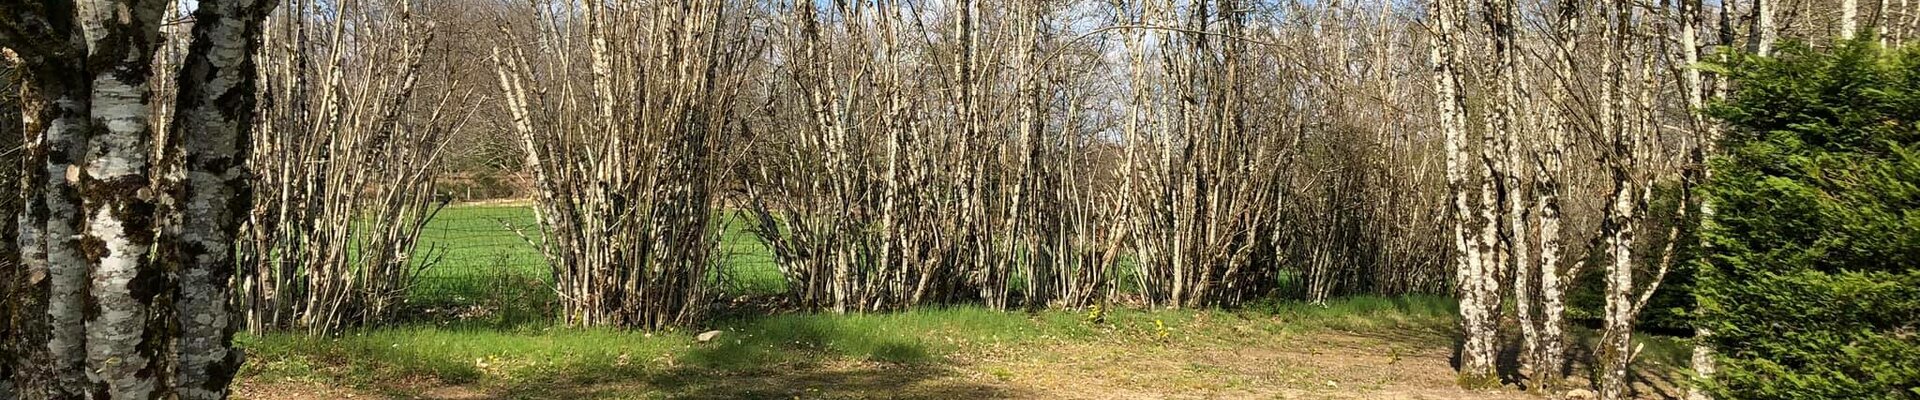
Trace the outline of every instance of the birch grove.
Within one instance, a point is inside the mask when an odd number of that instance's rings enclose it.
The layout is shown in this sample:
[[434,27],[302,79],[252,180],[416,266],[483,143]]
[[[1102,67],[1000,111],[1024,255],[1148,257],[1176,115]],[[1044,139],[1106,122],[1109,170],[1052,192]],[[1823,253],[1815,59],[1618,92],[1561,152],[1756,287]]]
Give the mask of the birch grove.
[[[1632,397],[1627,372],[1639,351],[1631,338],[1637,321],[1690,239],[1683,236],[1694,213],[1706,211],[1687,194],[1700,179],[1716,128],[1700,115],[1712,80],[1696,67],[1713,46],[1734,44],[1730,18],[1712,19],[1701,2],[1604,2],[1562,1],[1538,3],[1435,1],[1427,11],[1434,20],[1430,53],[1440,128],[1447,137],[1456,273],[1464,341],[1460,356],[1461,383],[1471,386],[1491,385],[1502,331],[1502,304],[1512,304],[1521,383],[1535,390],[1560,390],[1569,370],[1568,296],[1592,259],[1599,261],[1605,310],[1595,385],[1600,398]],[[1648,209],[1658,191],[1677,193],[1672,211]],[[1527,14],[1547,17],[1539,29],[1527,30],[1515,22]],[[1485,29],[1459,22],[1469,15],[1481,15]],[[1735,3],[1718,7],[1719,15],[1734,14]],[[1768,43],[1760,27],[1751,43]],[[1592,154],[1597,163],[1582,163],[1580,154]],[[1717,41],[1704,40],[1711,31],[1721,32]],[[1763,27],[1770,21],[1759,19],[1751,25]]]
[[[563,324],[653,331],[706,326],[716,309],[759,301],[776,310],[871,314],[968,303],[996,310],[1211,309],[1282,299],[1319,303],[1350,295],[1448,294],[1458,299],[1457,383],[1476,390],[1512,385],[1555,396],[1590,387],[1603,400],[1643,396],[1641,325],[1691,306],[1657,299],[1687,280],[1715,205],[1693,193],[1710,179],[1724,129],[1703,113],[1735,89],[1718,67],[1732,56],[1858,39],[1896,47],[1920,35],[1920,11],[1908,0],[1538,0],[1332,0],[1289,2],[1242,0],[659,0],[468,2],[283,0],[0,0],[0,141],[19,189],[0,201],[13,226],[0,229],[0,321],[0,398],[225,398],[244,357],[232,342],[236,331],[288,331],[323,337],[406,320],[421,276],[442,254],[422,236],[443,206],[452,149],[495,149],[513,159],[497,164],[527,182],[533,225],[502,225],[538,251]],[[731,228],[765,247],[785,289],[765,299],[726,290],[740,279],[721,238]],[[1715,372],[1711,330],[1692,330],[1694,383],[1709,384]],[[1584,325],[1597,327],[1592,346],[1580,346]]]

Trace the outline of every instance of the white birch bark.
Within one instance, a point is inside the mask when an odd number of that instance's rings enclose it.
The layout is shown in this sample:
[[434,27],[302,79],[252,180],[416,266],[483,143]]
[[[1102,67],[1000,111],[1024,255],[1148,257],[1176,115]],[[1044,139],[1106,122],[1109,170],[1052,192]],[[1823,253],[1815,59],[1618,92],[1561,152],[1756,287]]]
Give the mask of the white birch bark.
[[24,397],[78,398],[87,394],[91,387],[86,372],[85,291],[89,266],[79,255],[78,236],[80,221],[76,163],[91,122],[89,111],[89,75],[72,67],[85,64],[89,38],[73,26],[78,15],[37,3],[4,3],[12,12],[0,16],[0,39],[5,39],[10,47],[1,51],[18,60],[22,77],[23,123],[26,155],[26,205],[20,221],[24,287],[34,294],[24,297],[18,349],[28,352],[19,358],[15,378]]
[[[1468,386],[1482,386],[1496,379],[1494,364],[1493,311],[1486,307],[1490,290],[1487,241],[1491,237],[1485,230],[1495,228],[1484,208],[1486,201],[1472,202],[1467,187],[1467,167],[1465,97],[1458,64],[1463,45],[1455,22],[1461,5],[1455,0],[1434,0],[1428,11],[1436,29],[1430,45],[1431,61],[1434,68],[1435,90],[1439,118],[1437,123],[1445,138],[1447,178],[1453,213],[1452,223],[1455,237],[1455,274],[1463,336],[1460,354],[1459,381]],[[1470,218],[1478,221],[1471,228],[1467,222]],[[1480,231],[1476,234],[1468,233],[1475,227]]]
[[46,187],[42,197],[47,215],[43,234],[50,293],[46,304],[51,330],[47,345],[52,355],[53,390],[57,393],[79,394],[87,392],[89,386],[86,374],[86,318],[84,311],[88,278],[88,264],[80,253],[79,240],[81,219],[78,175],[76,162],[81,156],[85,134],[91,122],[87,112],[89,99],[83,89],[66,89],[80,93],[69,92],[54,101],[54,107],[61,110],[58,117],[50,123],[42,139],[47,152],[44,171]]
[[91,305],[86,324],[88,377],[97,384],[93,396],[120,399],[142,399],[163,395],[164,333],[151,317],[168,286],[164,271],[148,257],[154,241],[155,196],[150,183],[151,138],[148,75],[164,1],[133,1],[85,0],[75,4],[86,37],[92,89],[89,112],[92,122],[79,173],[84,224],[80,241],[81,255],[91,271],[88,293]]
[[1626,399],[1628,387],[1628,368],[1634,356],[1632,346],[1632,309],[1629,295],[1633,287],[1632,248],[1635,240],[1632,219],[1635,211],[1634,198],[1639,191],[1632,180],[1616,177],[1616,187],[1610,198],[1608,206],[1612,215],[1607,218],[1606,247],[1608,261],[1605,277],[1605,299],[1604,332],[1600,347],[1601,376],[1597,384],[1600,399]]
[[1751,51],[1757,55],[1766,56],[1771,55],[1778,32],[1776,31],[1775,22],[1776,9],[1779,0],[1754,0],[1754,7],[1753,12],[1755,16],[1751,27],[1753,40]]
[[[1520,152],[1516,149],[1527,122],[1519,98],[1526,71],[1518,63],[1515,19],[1516,7],[1512,0],[1484,0],[1481,7],[1492,37],[1488,42],[1492,68],[1491,107],[1485,123],[1488,142],[1482,153],[1492,153],[1487,157],[1491,172],[1488,181],[1498,183],[1497,194],[1500,203],[1483,204],[1486,209],[1498,209],[1504,221],[1486,220],[1487,225],[1498,228],[1505,224],[1505,234],[1496,243],[1496,253],[1513,278],[1513,304],[1522,329],[1522,350],[1519,357],[1521,373],[1530,373],[1537,346],[1530,282],[1535,271],[1528,245],[1529,225],[1527,221],[1526,186],[1520,172]],[[1488,288],[1482,296],[1492,299],[1490,309],[1498,310],[1498,270],[1485,272]]]
[[242,359],[231,343],[235,328],[229,306],[230,282],[235,271],[234,244],[240,221],[252,203],[245,170],[256,95],[254,57],[261,37],[261,25],[274,0],[201,0],[194,12],[195,22],[192,42],[180,74],[177,109],[172,134],[181,139],[186,172],[182,205],[183,221],[176,244],[180,263],[174,310],[179,336],[175,344],[177,396],[182,399],[225,399],[228,387]]
[[[1656,142],[1650,143],[1658,116],[1654,95],[1660,83],[1652,71],[1664,55],[1663,48],[1640,36],[1640,24],[1647,15],[1628,3],[1616,4],[1606,36],[1608,42],[1609,66],[1609,94],[1603,112],[1607,115],[1605,129],[1611,143],[1605,159],[1613,186],[1602,227],[1606,253],[1603,331],[1597,349],[1599,377],[1596,383],[1599,398],[1607,400],[1627,398],[1630,394],[1629,370],[1639,352],[1633,341],[1636,316],[1658,286],[1670,262],[1670,251],[1657,272],[1646,283],[1636,283],[1634,268],[1638,226],[1642,218],[1642,211],[1652,187],[1652,174],[1645,172]],[[1629,57],[1639,49],[1640,57]]]
[[1582,20],[1580,12],[1581,1],[1561,0],[1553,3],[1554,30],[1552,34],[1551,67],[1554,82],[1549,89],[1550,99],[1547,111],[1543,113],[1547,137],[1545,143],[1538,148],[1535,162],[1539,184],[1536,202],[1539,213],[1539,235],[1540,247],[1538,292],[1540,304],[1537,346],[1533,368],[1534,386],[1549,390],[1557,389],[1561,382],[1566,353],[1566,287],[1573,272],[1561,268],[1564,245],[1562,241],[1563,207],[1560,196],[1569,137],[1574,133],[1573,118],[1567,110],[1573,88],[1565,83],[1574,80],[1575,62],[1579,41],[1577,36]]
[[[1891,31],[1888,35],[1891,39],[1890,45],[1899,46],[1904,45],[1909,37],[1915,34],[1915,30],[1920,28],[1920,11],[1915,10],[1920,7],[1909,3],[1911,0],[1899,0],[1898,10],[1907,17],[1906,23]],[[1889,24],[1891,25],[1900,23],[1890,19]]]
[[[1706,165],[1707,158],[1715,154],[1719,137],[1719,125],[1706,117],[1704,110],[1709,93],[1707,78],[1699,68],[1686,68],[1682,76],[1686,91],[1686,99],[1693,128],[1699,135],[1698,142],[1693,150],[1692,160],[1698,176],[1703,181],[1710,177],[1711,171]],[[1703,0],[1683,0],[1680,38],[1685,65],[1695,65],[1700,62],[1704,43],[1703,36],[1708,24]],[[1708,340],[1711,336],[1711,331],[1697,326],[1691,349],[1690,364],[1700,382],[1710,380],[1715,371],[1713,351]],[[1701,226],[1709,224],[1714,212],[1711,198],[1702,201],[1699,206]],[[1711,400],[1711,396],[1696,383],[1687,389],[1688,400]]]
[[1859,29],[1858,24],[1858,11],[1859,7],[1858,0],[1842,0],[1840,6],[1840,30],[1839,37],[1843,40],[1849,40],[1853,38],[1857,35]]
[[1890,11],[1889,6],[1889,0],[1876,0],[1877,9],[1874,18],[1873,24],[1880,46],[1884,47],[1888,47],[1891,42],[1889,25],[1896,23],[1889,15]]
[[16,364],[15,375],[10,378],[25,398],[78,398],[90,389],[85,373],[84,291],[88,271],[77,250],[78,201],[70,163],[80,155],[79,146],[89,123],[85,74],[69,67],[79,62],[84,45],[75,31],[71,46],[58,45],[61,33],[49,32],[38,40],[57,43],[42,52],[29,51],[21,59],[24,142],[25,198],[18,226],[23,277],[16,284],[27,295],[19,296],[20,315],[16,326],[18,358],[5,361]]

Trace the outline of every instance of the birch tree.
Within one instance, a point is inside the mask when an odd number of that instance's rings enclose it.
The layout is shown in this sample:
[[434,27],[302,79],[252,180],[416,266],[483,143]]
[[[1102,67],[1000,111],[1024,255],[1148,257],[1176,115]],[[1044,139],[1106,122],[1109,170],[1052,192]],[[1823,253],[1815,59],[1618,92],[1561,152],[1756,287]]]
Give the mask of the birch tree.
[[[1603,331],[1597,351],[1599,377],[1595,387],[1603,400],[1630,397],[1629,369],[1641,349],[1632,342],[1636,321],[1669,271],[1681,230],[1678,223],[1669,223],[1664,246],[1657,254],[1638,255],[1644,245],[1639,233],[1647,223],[1647,203],[1662,174],[1653,165],[1666,150],[1663,141],[1665,98],[1661,96],[1670,83],[1654,73],[1660,64],[1672,56],[1664,39],[1674,27],[1666,8],[1648,9],[1622,3],[1607,10],[1609,20],[1602,39],[1607,43],[1601,55],[1610,61],[1629,54],[1643,54],[1631,61],[1613,61],[1604,65],[1600,129],[1608,144],[1603,159],[1613,185],[1601,230],[1605,256],[1605,313]],[[1691,202],[1683,196],[1675,213],[1685,219]],[[1636,276],[1643,259],[1654,259],[1645,277]],[[1679,183],[1684,194],[1687,183],[1684,179]]]
[[1859,4],[1858,0],[1842,0],[1839,6],[1840,17],[1840,31],[1838,36],[1843,40],[1852,39],[1855,35],[1859,33]]
[[[179,246],[178,258],[152,256],[156,241],[174,242],[173,236],[161,237],[156,224],[169,218],[160,208],[167,183],[156,179],[153,103],[167,100],[153,98],[153,58],[165,1],[83,1],[68,9],[39,4],[6,4],[9,10],[21,10],[0,21],[5,43],[39,43],[31,48],[16,48],[27,73],[25,99],[32,106],[23,121],[35,139],[26,155],[32,164],[45,165],[44,174],[27,178],[32,206],[22,215],[21,248],[26,257],[33,306],[44,307],[47,321],[29,321],[22,336],[38,347],[43,337],[46,354],[22,357],[42,364],[16,373],[28,397],[74,398],[82,396],[140,399],[178,395],[185,398],[220,398],[237,362],[210,363],[207,356],[229,361],[227,334],[219,324],[224,315],[224,283],[179,285],[169,272],[176,268],[190,280],[232,265],[174,265],[179,260],[221,260],[225,249]],[[211,114],[246,121],[252,90],[241,90],[213,105],[198,96],[232,83],[207,68],[244,62],[258,22],[233,13],[223,2],[202,2],[201,41],[186,56],[186,64],[198,66],[179,78],[182,96],[195,112],[176,132],[182,142],[220,144],[244,140],[239,130],[209,126]],[[193,173],[184,179],[187,188],[236,184],[239,174],[228,173],[229,180]],[[188,321],[178,335],[171,330],[175,301],[187,295]],[[202,150],[188,149],[188,156],[219,168]],[[230,228],[238,222],[197,219]],[[200,202],[188,204],[189,210],[209,205]],[[238,55],[216,49],[242,49]],[[218,226],[195,226],[218,232]]]
[[1028,307],[1083,308],[1105,301],[1113,283],[1112,271],[1120,256],[1122,231],[1107,226],[1113,219],[1111,179],[1106,179],[1112,159],[1104,157],[1107,148],[1099,109],[1103,91],[1088,82],[1112,65],[1102,60],[1105,44],[1087,46],[1059,36],[1086,16],[1061,15],[1079,4],[1036,1],[1022,2],[1021,23],[1017,28],[1015,80],[1019,88],[1018,153],[1025,163],[1018,203],[1023,211],[1013,213],[1026,234],[1027,249],[1015,249],[1022,275],[1026,278],[1023,299]]
[[[1519,321],[1526,326],[1523,341],[1527,347],[1529,387],[1554,390],[1562,381],[1568,341],[1566,334],[1566,294],[1573,279],[1579,275],[1577,268],[1565,267],[1563,258],[1567,253],[1563,237],[1565,223],[1563,219],[1562,183],[1565,176],[1569,139],[1576,136],[1577,115],[1571,111],[1574,87],[1567,83],[1574,80],[1582,20],[1582,2],[1573,0],[1552,2],[1552,31],[1548,33],[1549,77],[1554,78],[1542,89],[1549,93],[1545,109],[1540,113],[1545,135],[1544,142],[1534,145],[1532,156],[1536,179],[1534,201],[1537,214],[1539,252],[1537,264],[1521,267],[1516,273],[1538,275],[1517,286],[1532,287],[1540,307],[1535,317],[1522,316]],[[1516,302],[1528,301],[1516,298]],[[1577,262],[1572,266],[1585,265]]]
[[[163,393],[160,379],[164,335],[150,317],[169,284],[162,268],[147,257],[154,235],[155,194],[149,188],[150,142],[148,80],[163,2],[80,2],[72,9],[51,9],[21,5],[25,13],[5,22],[11,34],[44,40],[65,36],[74,40],[48,42],[46,47],[27,50],[31,85],[55,90],[34,90],[36,101],[52,98],[63,116],[56,117],[39,139],[47,149],[47,182],[63,182],[30,189],[45,194],[49,216],[44,241],[47,250],[49,350],[56,382],[35,390],[51,396],[78,396],[83,393],[120,398],[147,398]],[[84,296],[94,311],[84,318],[78,306]],[[54,66],[53,61],[75,62],[83,54],[87,62]],[[78,64],[87,68],[65,71],[56,69]],[[61,238],[81,234],[77,244]]]
[[87,73],[90,83],[89,117],[93,120],[86,137],[78,176],[83,227],[79,247],[90,274],[87,295],[94,311],[87,313],[86,330],[89,378],[100,386],[95,396],[117,398],[144,398],[160,396],[164,333],[161,325],[149,322],[165,303],[161,295],[170,285],[163,267],[147,257],[155,239],[154,211],[158,200],[151,190],[152,129],[149,125],[151,56],[158,40],[158,24],[165,5],[160,1],[88,1],[75,4],[88,51]]
[[174,303],[178,332],[176,378],[171,384],[181,388],[177,394],[181,399],[223,399],[241,363],[241,355],[233,348],[232,337],[237,327],[229,310],[232,277],[236,268],[233,244],[252,195],[245,164],[255,110],[254,53],[259,49],[262,21],[275,4],[270,0],[201,0],[195,7],[193,37],[180,75],[172,133],[182,138],[186,179],[182,186],[184,217],[177,241],[181,258]]
[[[1629,112],[1638,104],[1623,104],[1631,99],[1633,85],[1631,65],[1625,62],[1610,62],[1606,65],[1601,102],[1601,130],[1607,141],[1608,151],[1606,160],[1614,188],[1610,195],[1602,235],[1606,244],[1605,291],[1606,304],[1603,339],[1597,349],[1601,371],[1595,385],[1602,399],[1616,399],[1628,395],[1627,367],[1632,360],[1631,324],[1632,314],[1628,301],[1629,291],[1633,287],[1632,272],[1635,217],[1640,205],[1636,164],[1641,158],[1637,114]],[[1605,25],[1603,57],[1612,61],[1623,55],[1635,41],[1631,37],[1636,24],[1634,17],[1635,10],[1623,3],[1612,7],[1604,7]]]
[[902,39],[931,32],[916,32],[901,15],[914,8],[901,3],[860,1],[829,4],[796,2],[783,11],[787,38],[778,51],[794,56],[786,62],[787,77],[766,89],[769,100],[777,104],[770,125],[791,121],[802,128],[785,134],[773,129],[756,129],[755,142],[778,151],[752,161],[756,166],[745,191],[756,218],[751,230],[773,249],[795,303],[840,312],[880,311],[951,298],[965,271],[951,257],[957,238],[938,237],[947,221],[930,216],[936,200],[959,190],[946,178],[955,170],[933,166],[951,161],[931,156],[931,149],[947,146],[953,135],[935,128],[939,117],[916,111],[934,104],[923,98],[927,90],[906,77],[938,73],[934,65],[911,61],[927,50]]
[[[71,28],[79,17],[69,9],[52,8],[40,3],[10,2],[6,8],[23,11],[0,21],[0,31],[21,60],[23,119],[26,134],[25,164],[36,167],[24,180],[28,200],[21,219],[21,249],[26,278],[21,284],[26,295],[21,306],[25,317],[20,324],[22,347],[31,351],[21,357],[15,380],[24,397],[43,392],[49,397],[77,397],[87,392],[85,322],[80,312],[86,280],[86,265],[79,260],[76,237],[79,230],[78,193],[67,171],[79,157],[80,136],[90,121],[87,108],[90,97],[86,75],[63,66],[81,65],[86,56],[86,43],[79,30]],[[46,309],[44,320],[32,310]]]
[[1068,4],[1033,1],[1013,2],[1005,23],[981,20],[981,4],[961,2],[939,8],[891,0],[787,4],[780,10],[785,37],[773,49],[788,56],[778,61],[779,79],[765,89],[772,108],[765,124],[803,127],[796,130],[754,129],[753,140],[773,150],[755,159],[745,194],[755,214],[753,232],[772,248],[796,304],[841,312],[885,311],[938,302],[979,301],[992,308],[1082,306],[1104,299],[1120,243],[1116,230],[1100,225],[1111,212],[1091,178],[1106,174],[1104,160],[1084,152],[1102,145],[1081,111],[1098,98],[1069,91],[1099,63],[1094,53],[1074,41],[1054,42],[1053,37],[1066,23],[1054,20]]
[[1452,199],[1452,219],[1455,241],[1455,283],[1460,300],[1460,309],[1464,343],[1460,352],[1460,382],[1470,388],[1497,383],[1494,362],[1498,296],[1491,245],[1496,226],[1490,207],[1491,166],[1482,164],[1483,178],[1479,201],[1474,201],[1468,188],[1468,166],[1466,96],[1459,64],[1464,52],[1462,30],[1456,22],[1464,9],[1463,4],[1455,0],[1434,0],[1427,13],[1433,22],[1430,51],[1434,72],[1436,104],[1439,109],[1437,127],[1445,133],[1448,184]]
[[1749,48],[1752,53],[1764,56],[1770,55],[1775,44],[1778,34],[1775,22],[1779,0],[1754,0],[1751,12],[1753,21],[1750,26],[1750,36]]
[[[1691,182],[1707,182],[1713,174],[1707,165],[1708,159],[1716,155],[1721,136],[1719,124],[1706,118],[1705,109],[1708,101],[1720,99],[1721,89],[1716,77],[1705,73],[1698,67],[1685,68],[1682,77],[1691,131],[1698,133],[1690,158],[1693,164],[1687,179]],[[1702,52],[1710,47],[1706,33],[1711,26],[1702,0],[1682,0],[1680,4],[1679,36],[1683,62],[1689,66],[1696,66],[1703,62]],[[1689,364],[1700,381],[1688,389],[1688,399],[1707,400],[1711,397],[1699,387],[1716,372],[1713,351],[1709,343],[1712,331],[1697,325]],[[1708,230],[1716,210],[1710,199],[1702,199],[1697,206],[1702,233]],[[1721,15],[1726,15],[1728,5],[1721,4]],[[1700,240],[1704,247],[1708,241]],[[1731,29],[1723,25],[1720,29]]]

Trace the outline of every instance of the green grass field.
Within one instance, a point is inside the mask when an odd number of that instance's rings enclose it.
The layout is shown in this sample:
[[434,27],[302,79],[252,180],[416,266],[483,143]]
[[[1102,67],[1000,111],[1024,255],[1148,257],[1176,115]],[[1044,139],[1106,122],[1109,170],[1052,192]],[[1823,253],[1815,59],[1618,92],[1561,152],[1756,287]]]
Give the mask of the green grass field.
[[[428,265],[410,296],[414,301],[430,303],[458,303],[495,294],[510,282],[550,279],[550,273],[542,254],[529,240],[539,241],[538,228],[532,208],[524,204],[454,205],[443,210],[423,229],[419,258]],[[757,294],[778,293],[784,290],[784,282],[766,247],[744,227],[745,220],[732,213],[718,219],[721,231],[720,267],[715,273],[715,278],[725,291],[735,294]]]
[[[428,323],[355,330],[337,337],[311,337],[295,334],[243,335],[236,340],[248,351],[239,398],[282,399],[362,398],[637,399],[670,398],[1083,398],[1089,393],[1133,392],[1141,397],[1525,399],[1458,390],[1448,364],[1455,328],[1453,300],[1434,296],[1380,297],[1358,296],[1317,304],[1289,301],[1267,301],[1232,310],[1141,310],[1002,312],[975,306],[938,307],[883,314],[786,313],[725,316],[697,327],[654,332],[570,328],[535,322],[506,326],[466,323]],[[1670,388],[1688,353],[1684,341],[1642,334],[1646,352],[1637,369]],[[1576,328],[1576,354],[1589,354],[1595,334]],[[695,339],[705,329],[722,332],[710,342]]]
[[[394,385],[400,382],[427,382],[476,390],[500,398],[554,398],[572,388],[613,385],[621,395],[592,398],[706,397],[689,393],[717,394],[718,398],[759,397],[758,389],[728,386],[742,376],[770,376],[783,381],[772,386],[814,383],[797,372],[848,365],[885,371],[917,371],[966,365],[969,357],[990,357],[1051,363],[1084,345],[1148,354],[1168,348],[1209,351],[1286,343],[1332,331],[1405,335],[1405,349],[1446,347],[1454,309],[1452,300],[1440,297],[1356,297],[1322,305],[1288,302],[1262,303],[1234,311],[1144,310],[1001,312],[975,306],[923,309],[889,314],[847,315],[800,313],[724,317],[698,329],[645,332],[557,327],[533,322],[509,327],[465,324],[421,324],[356,331],[339,337],[318,338],[289,334],[247,335],[239,339],[252,357],[242,378],[254,382],[325,382],[402,395],[421,388]],[[1027,374],[996,363],[977,371],[987,376]],[[713,342],[697,343],[694,335],[707,328],[724,332]],[[888,397],[889,387],[875,387],[868,396]]]

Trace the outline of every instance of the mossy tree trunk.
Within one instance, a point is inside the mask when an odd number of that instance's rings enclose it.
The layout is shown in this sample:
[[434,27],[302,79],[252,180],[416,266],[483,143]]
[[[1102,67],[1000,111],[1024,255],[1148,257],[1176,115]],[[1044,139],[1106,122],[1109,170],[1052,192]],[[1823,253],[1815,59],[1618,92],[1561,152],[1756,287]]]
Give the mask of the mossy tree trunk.
[[254,115],[256,93],[254,56],[259,51],[262,23],[275,0],[200,0],[194,14],[195,23],[188,55],[180,72],[173,133],[179,139],[183,152],[187,182],[180,186],[183,218],[177,237],[170,238],[175,249],[178,282],[175,291],[178,363],[175,376],[180,399],[223,399],[241,361],[241,355],[231,344],[236,326],[229,309],[231,289],[229,285],[235,270],[234,244],[239,226],[252,202],[245,165]]
[[[0,32],[25,71],[22,95],[27,144],[26,208],[21,212],[18,242],[22,256],[23,309],[18,338],[23,363],[13,376],[22,397],[142,399],[171,397],[181,380],[166,372],[175,371],[177,328],[171,304],[177,293],[173,278],[180,271],[172,258],[154,256],[159,221],[167,220],[162,198],[171,182],[156,182],[153,103],[165,100],[155,96],[153,51],[158,48],[162,15],[168,2],[160,0],[92,0],[69,3],[0,2],[16,13],[0,20]],[[251,112],[251,89],[228,93],[210,104],[225,116]],[[213,14],[197,22],[204,29],[238,28],[228,42],[250,40],[248,22]],[[185,398],[217,398],[224,394],[225,379],[196,383],[201,391],[182,394]],[[194,87],[229,84],[218,77],[200,76],[181,79]],[[224,300],[191,318],[198,321],[225,316]],[[201,129],[176,131],[187,143],[206,140]],[[202,285],[198,295],[227,291],[224,279],[217,285]],[[181,255],[193,260],[209,251],[205,249],[186,249]],[[237,61],[250,53],[210,55]],[[203,11],[220,8],[220,2],[201,2]],[[203,47],[188,59],[211,57]],[[185,183],[192,186],[207,177],[188,176]],[[231,344],[215,339],[210,346],[226,349]],[[191,351],[218,351],[202,345]],[[228,130],[226,137],[240,137],[237,130]]]

